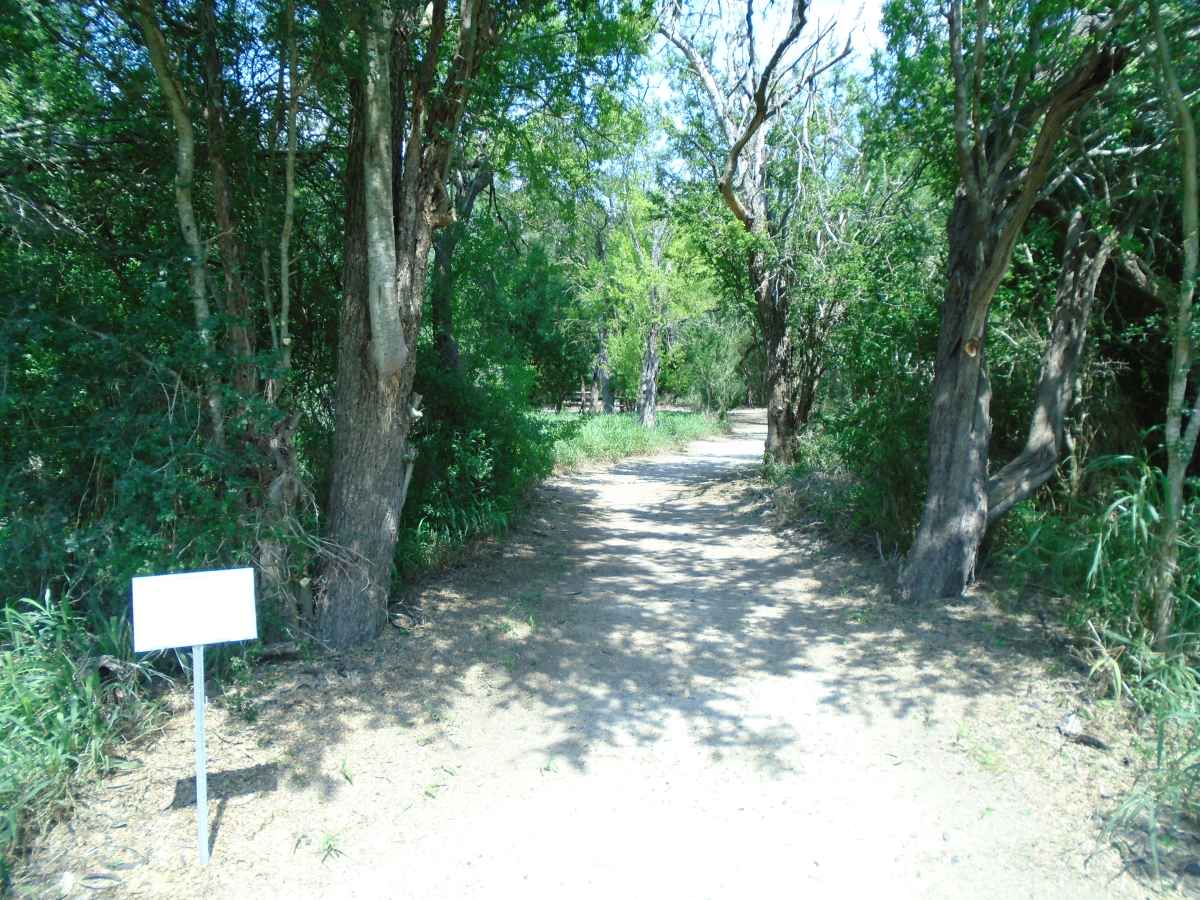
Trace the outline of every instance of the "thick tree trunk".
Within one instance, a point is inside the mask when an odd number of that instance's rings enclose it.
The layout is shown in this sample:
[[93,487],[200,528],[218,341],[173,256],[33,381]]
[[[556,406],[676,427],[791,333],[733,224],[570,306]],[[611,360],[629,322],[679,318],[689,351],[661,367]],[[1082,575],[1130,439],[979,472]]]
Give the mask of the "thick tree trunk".
[[[334,471],[329,501],[329,539],[335,547],[326,562],[316,604],[317,635],[333,647],[352,647],[376,636],[385,621],[394,552],[413,455],[408,446],[415,356],[403,348],[404,365],[395,376],[380,378],[371,346],[371,315],[368,300],[367,252],[362,121],[355,121],[348,161],[346,261],[344,265],[342,310],[338,325],[336,419]],[[403,244],[415,248],[415,258],[406,261],[420,272],[412,283],[425,284],[423,264],[430,249],[430,231],[412,233],[421,222],[414,222],[402,231]],[[419,325],[409,314],[405,329],[414,335]],[[413,310],[411,295],[398,305],[403,310]]]
[[[339,325],[335,452],[328,524],[332,550],[323,572],[316,605],[317,635],[336,648],[358,645],[375,636],[385,620],[395,546],[415,456],[408,437],[419,399],[411,393],[433,230],[453,220],[444,185],[462,114],[479,57],[494,41],[486,0],[466,0],[457,6],[458,36],[451,56],[443,62],[448,6],[435,2],[422,14],[419,7],[375,5],[359,20],[365,84],[351,89],[351,144],[348,156],[344,296]],[[428,14],[429,40],[417,65],[400,33]]]
[[[1056,148],[1070,118],[1125,64],[1126,50],[1104,43],[1103,31],[1041,99],[1024,98],[1025,81],[1007,106],[997,109],[985,99],[980,79],[969,75],[963,37],[962,0],[952,0],[948,10],[950,60],[954,84],[954,124],[960,183],[948,226],[949,242],[948,277],[942,312],[929,433],[928,491],[921,522],[898,586],[900,600],[958,597],[974,575],[976,558],[987,526],[987,475],[990,432],[990,389],[986,371],[985,342],[990,304],[1009,267],[1012,252],[1054,160]],[[986,58],[986,21],[977,19],[972,71],[979,72]],[[1022,145],[1036,134],[1028,160],[1018,165]],[[1113,28],[1120,18],[1112,17],[1108,25]],[[986,108],[991,121],[980,118]]]
[[987,220],[977,204],[960,190],[949,223],[948,280],[944,298],[933,389],[933,404],[929,427],[928,489],[920,526],[899,583],[901,599],[958,597],[973,577],[978,550],[987,526],[987,466],[991,431],[989,382],[987,378],[983,334],[973,332],[980,280],[985,270],[984,248],[988,245]]
[[1075,210],[1068,228],[1056,292],[1055,312],[1039,376],[1037,394],[1026,443],[1021,453],[988,480],[987,501],[987,521],[989,526],[1040,488],[1054,473],[1065,445],[1065,422],[1073,401],[1079,363],[1086,343],[1088,322],[1098,279],[1115,245],[1115,238],[1099,239],[1088,227],[1081,210]]
[[[316,604],[316,634],[330,646],[341,648],[360,644],[374,637],[384,624],[400,518],[414,457],[407,442],[412,421],[412,386],[416,355],[408,351],[406,332],[414,337],[419,326],[420,297],[393,295],[402,330],[404,364],[397,373],[382,378],[372,346],[364,156],[366,148],[362,103],[355,102],[347,167],[347,203],[343,301],[339,321],[334,468],[329,504],[328,536],[334,547],[326,561]],[[428,223],[418,216],[401,223],[397,244],[411,253],[399,262],[412,274],[404,286],[424,285],[425,266],[432,239]]]
[[661,363],[660,342],[661,325],[655,320],[648,329],[643,356],[637,403],[637,414],[639,422],[645,428],[656,428],[657,410],[657,393],[659,372]]

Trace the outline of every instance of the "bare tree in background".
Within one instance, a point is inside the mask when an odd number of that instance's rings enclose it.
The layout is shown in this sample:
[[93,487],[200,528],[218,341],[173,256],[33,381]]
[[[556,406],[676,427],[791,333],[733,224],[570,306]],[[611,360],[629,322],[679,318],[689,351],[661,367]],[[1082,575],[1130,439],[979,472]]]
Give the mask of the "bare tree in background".
[[808,3],[793,0],[782,37],[768,53],[760,53],[760,39],[754,29],[760,20],[753,0],[746,0],[743,26],[730,37],[727,71],[722,71],[713,51],[696,33],[684,33],[689,24],[678,3],[673,3],[659,26],[659,33],[681,53],[693,78],[698,82],[717,126],[723,159],[713,168],[716,185],[725,204],[752,238],[745,257],[754,297],[755,316],[767,356],[768,431],[765,455],[774,462],[790,461],[795,439],[803,423],[791,319],[790,298],[784,273],[768,257],[763,245],[775,238],[787,221],[775,204],[769,174],[773,155],[766,126],[781,110],[815,92],[819,76],[849,54],[850,43],[838,54],[822,53],[833,26],[827,26],[806,42],[801,40],[808,21]]

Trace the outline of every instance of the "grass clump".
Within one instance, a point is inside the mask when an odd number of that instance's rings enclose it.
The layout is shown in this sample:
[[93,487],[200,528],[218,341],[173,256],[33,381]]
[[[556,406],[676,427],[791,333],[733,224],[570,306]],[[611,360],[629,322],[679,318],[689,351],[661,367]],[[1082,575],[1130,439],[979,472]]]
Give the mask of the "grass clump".
[[0,609],[0,886],[8,886],[14,861],[28,837],[70,808],[74,786],[80,778],[113,770],[116,762],[111,752],[118,742],[133,735],[147,717],[136,687],[146,673],[142,667],[108,654],[65,600],[55,603],[48,598],[43,602],[24,600]]
[[560,471],[571,471],[592,463],[613,462],[627,457],[652,454],[682,448],[689,443],[724,431],[726,427],[718,418],[702,413],[661,411],[657,414],[657,427],[650,429],[642,427],[632,413],[603,415],[581,415],[577,413],[544,413],[545,420],[556,427],[557,433],[553,446],[555,468]]

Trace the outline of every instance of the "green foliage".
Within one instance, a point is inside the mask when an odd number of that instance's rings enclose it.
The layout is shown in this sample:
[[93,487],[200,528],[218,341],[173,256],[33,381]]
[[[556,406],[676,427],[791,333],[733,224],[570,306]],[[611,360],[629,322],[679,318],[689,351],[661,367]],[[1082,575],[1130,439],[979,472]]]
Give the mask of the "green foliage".
[[[591,331],[582,306],[583,302],[563,260],[555,257],[551,249],[541,242],[524,243],[513,239],[501,223],[482,220],[470,233],[455,265],[461,272],[454,300],[458,324],[456,335],[464,355],[464,369],[489,370],[495,382],[518,405],[533,403],[556,404],[579,385],[580,376],[590,370],[593,348]],[[496,379],[497,366],[504,368],[505,376]]]
[[[9,350],[8,389],[0,398],[0,413],[9,425],[0,438],[0,586],[7,596],[65,590],[91,615],[112,616],[127,606],[129,577],[150,572],[229,565],[246,559],[253,536],[253,511],[248,501],[258,487],[253,476],[258,450],[247,444],[224,450],[213,446],[197,428],[201,405],[195,390],[173,373],[209,364],[218,365],[178,332],[171,307],[179,302],[166,285],[147,285],[148,303],[124,312],[121,324],[112,321],[119,303],[102,278],[90,291],[97,304],[76,308],[72,320],[58,310],[61,296],[42,297],[30,290],[28,305],[0,322],[0,342]],[[66,292],[81,290],[69,259],[39,263],[48,284]],[[142,331],[137,345],[104,336],[107,332],[132,328]],[[148,364],[145,351],[156,352]]]
[[726,321],[714,312],[687,321],[680,327],[675,349],[667,359],[663,390],[686,400],[689,405],[720,416],[731,408],[745,403],[754,388],[761,365],[758,343],[750,327],[736,321]]
[[130,647],[123,638],[108,645],[92,635],[66,601],[52,602],[27,600],[0,608],[0,880],[7,881],[13,859],[27,835],[69,809],[74,786],[79,778],[109,771],[117,764],[112,751],[120,741],[134,735],[147,718],[137,685],[147,677],[145,668],[110,653],[119,646]]
[[[937,335],[940,292],[936,277],[945,241],[935,223],[935,211],[918,197],[912,199],[912,213],[907,220],[890,222],[886,242],[863,244],[854,283],[860,299],[847,307],[845,318],[831,336],[834,364],[826,380],[824,395],[808,446],[815,442],[821,449],[816,458],[809,450],[807,464],[811,469],[816,459],[826,470],[843,474],[835,510],[840,527],[878,539],[890,548],[906,549],[918,521],[924,496],[929,402]],[[805,464],[805,447],[801,446],[801,462]]]
[[1147,762],[1133,789],[1123,799],[1106,826],[1113,835],[1119,830],[1144,831],[1155,878],[1163,875],[1163,856],[1176,825],[1186,825],[1200,816],[1200,670],[1194,665],[1194,657],[1156,652],[1146,638],[1133,639],[1110,633],[1105,641],[1098,641],[1102,660],[1112,660],[1114,648],[1120,652],[1120,663],[1112,662],[1113,671],[1121,673],[1116,680],[1149,722],[1151,739],[1143,749]]
[[1020,533],[1025,541],[1002,554],[1010,579],[1036,585],[1038,591],[1063,604],[1068,624],[1078,633],[1087,635],[1092,675],[1117,699],[1128,701],[1150,733],[1144,748],[1145,764],[1134,789],[1124,798],[1108,824],[1109,829],[1144,829],[1155,874],[1161,873],[1163,844],[1173,822],[1200,814],[1200,673],[1195,664],[1200,655],[1200,482],[1191,482],[1178,541],[1175,642],[1169,654],[1153,649],[1150,583],[1161,550],[1158,526],[1163,508],[1165,475],[1143,457],[1125,455],[1097,459],[1089,468],[1090,489],[1071,504],[1027,503],[1016,510],[1007,535],[1012,542]]
[[493,372],[487,367],[470,374],[440,372],[432,359],[426,359],[418,389],[426,398],[425,414],[415,430],[413,441],[418,454],[413,478],[403,513],[397,560],[400,575],[439,564],[473,538],[505,531],[528,488],[553,470],[552,433],[543,418],[529,408],[528,392],[532,374],[526,369],[524,383],[512,369]]
[[[1091,625],[1105,634],[1122,634],[1129,640],[1139,640],[1150,623],[1149,577],[1159,550],[1157,527],[1163,506],[1164,474],[1143,457],[1124,456],[1098,458],[1090,467],[1092,488],[1073,505],[1056,511],[1027,504],[1009,534],[1014,538],[1023,532],[1024,541],[1005,554],[1012,574],[1027,573],[1046,593],[1068,600],[1068,623],[1080,632]],[[1177,583],[1177,629],[1184,652],[1200,651],[1200,500],[1193,482],[1179,540],[1179,566]]]

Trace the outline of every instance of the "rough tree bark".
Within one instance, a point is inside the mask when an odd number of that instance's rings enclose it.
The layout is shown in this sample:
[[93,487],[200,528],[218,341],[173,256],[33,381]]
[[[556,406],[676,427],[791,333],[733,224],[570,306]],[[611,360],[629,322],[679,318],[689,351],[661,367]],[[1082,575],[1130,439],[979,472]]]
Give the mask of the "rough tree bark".
[[653,230],[649,256],[643,250],[638,232],[631,218],[627,213],[626,220],[629,230],[630,240],[640,267],[649,281],[648,297],[649,323],[643,353],[636,408],[639,423],[645,428],[655,428],[657,423],[657,399],[658,381],[661,364],[661,337],[665,313],[659,280],[662,276],[665,251],[669,240],[669,229],[665,222],[659,222]]
[[[645,428],[655,428],[657,421],[657,391],[661,357],[660,347],[661,341],[661,323],[656,319],[650,325],[647,331],[646,340],[643,354],[636,409],[639,422]],[[657,294],[657,288],[652,288],[650,292]]]
[[[948,226],[948,270],[940,326],[929,429],[928,488],[920,525],[899,581],[898,597],[908,601],[958,597],[971,580],[988,519],[987,486],[991,390],[986,368],[986,326],[990,304],[1008,268],[1014,247],[1048,174],[1057,143],[1072,115],[1124,65],[1125,52],[1096,39],[1084,50],[1078,64],[1041,97],[1024,104],[1019,92],[987,122],[982,121],[986,18],[977,23],[973,70],[968,72],[963,53],[962,3],[954,0],[949,11],[951,61],[955,85],[954,122],[960,181]],[[1018,161],[1027,134],[1037,134],[1029,161]]]
[[1098,280],[1116,245],[1115,232],[1102,237],[1089,227],[1081,209],[1075,209],[1068,226],[1057,284],[1054,314],[1041,365],[1034,408],[1025,445],[1018,455],[987,480],[987,525],[991,525],[1017,504],[1028,498],[1050,479],[1057,467],[1066,440],[1066,419],[1072,405],[1079,364],[1086,344],[1088,324]]
[[[444,185],[469,87],[479,61],[495,37],[486,0],[463,0],[458,8],[456,40],[447,41],[447,0],[434,0],[427,10],[401,12],[399,21],[379,7],[360,19],[366,84],[352,89],[352,140],[348,158],[344,294],[339,323],[335,453],[327,535],[337,551],[324,564],[316,600],[316,631],[331,647],[352,647],[375,636],[384,623],[396,540],[414,455],[408,439],[419,399],[411,392],[427,267],[435,229],[453,221]],[[420,59],[411,59],[408,47],[411,35],[422,34]],[[448,60],[441,56],[453,44]]]
[[767,434],[765,449],[766,459],[785,465],[792,461],[795,441],[801,426],[795,403],[796,383],[793,368],[793,341],[788,319],[790,311],[786,292],[780,289],[781,276],[776,273],[766,272],[760,252],[752,252],[748,263],[755,288],[755,313],[766,353],[766,373]]

